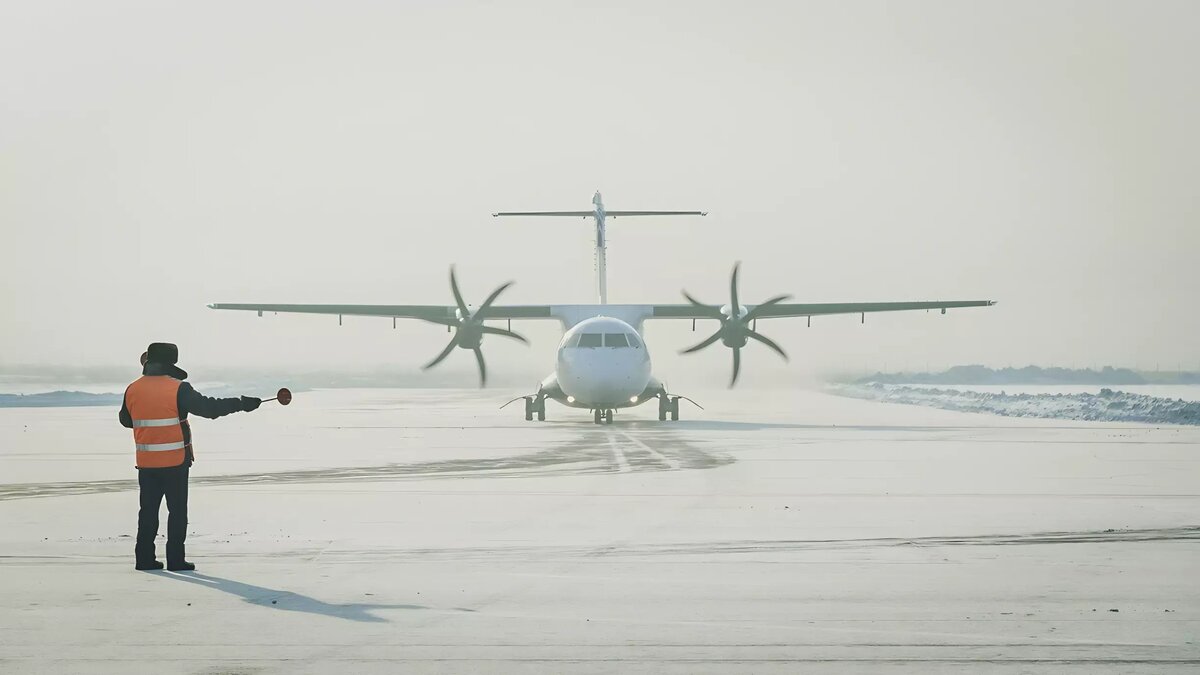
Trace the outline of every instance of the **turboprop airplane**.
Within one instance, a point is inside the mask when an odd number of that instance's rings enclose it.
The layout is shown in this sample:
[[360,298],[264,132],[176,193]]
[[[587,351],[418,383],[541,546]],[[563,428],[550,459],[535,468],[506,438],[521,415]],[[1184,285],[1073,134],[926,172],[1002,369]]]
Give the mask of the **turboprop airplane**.
[[[455,305],[383,305],[209,304],[211,309],[296,313],[354,316],[410,318],[446,326],[454,332],[446,347],[422,369],[435,367],[457,348],[474,352],[482,386],[486,386],[487,370],[480,343],[487,334],[528,342],[524,337],[510,329],[512,320],[558,319],[565,331],[558,348],[555,370],[541,382],[536,392],[508,402],[524,399],[525,419],[545,421],[548,398],[568,407],[592,410],[594,423],[612,423],[614,411],[656,400],[659,420],[678,420],[681,396],[670,391],[653,375],[649,353],[641,332],[646,319],[714,320],[719,324],[715,333],[682,353],[694,353],[719,342],[732,351],[732,388],[741,370],[741,351],[752,339],[787,359],[787,354],[777,343],[756,331],[758,319],[806,317],[810,326],[813,315],[860,314],[865,323],[865,313],[890,311],[946,309],[994,305],[987,300],[860,303],[788,303],[789,295],[778,295],[758,304],[742,304],[738,294],[739,264],[733,267],[728,305],[705,304],[683,291],[687,304],[607,304],[605,227],[607,219],[640,216],[705,216],[702,211],[652,211],[606,210],[600,192],[595,192],[591,211],[494,212],[493,217],[577,217],[593,219],[595,230],[595,260],[598,303],[554,305],[495,305],[495,301],[513,282],[497,287],[475,310],[463,300],[452,265],[449,280]],[[506,329],[486,323],[507,321]]]

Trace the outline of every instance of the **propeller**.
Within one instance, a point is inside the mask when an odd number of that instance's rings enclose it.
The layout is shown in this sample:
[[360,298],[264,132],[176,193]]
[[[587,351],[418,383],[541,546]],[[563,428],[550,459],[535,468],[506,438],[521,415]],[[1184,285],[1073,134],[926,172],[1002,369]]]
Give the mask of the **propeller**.
[[728,313],[721,308],[698,301],[685,290],[683,294],[689,303],[706,315],[720,321],[720,329],[704,340],[680,353],[687,354],[703,350],[720,340],[724,345],[732,350],[733,364],[732,375],[729,386],[733,387],[738,378],[741,365],[741,350],[751,338],[765,345],[787,360],[788,356],[782,348],[772,340],[758,332],[751,327],[755,319],[762,315],[767,308],[789,299],[790,295],[777,295],[748,311],[739,303],[738,288],[740,261],[734,265],[730,282],[730,301]]
[[516,332],[485,325],[488,310],[500,295],[514,283],[508,282],[496,288],[473,313],[464,300],[458,285],[454,267],[450,268],[450,283],[457,310],[457,319],[425,319],[432,322],[453,327],[455,330],[452,338],[442,351],[432,360],[423,366],[423,370],[427,370],[442,362],[456,347],[473,351],[479,369],[481,387],[486,386],[487,376],[486,364],[481,349],[481,342],[484,335],[501,335],[528,344],[528,340]]

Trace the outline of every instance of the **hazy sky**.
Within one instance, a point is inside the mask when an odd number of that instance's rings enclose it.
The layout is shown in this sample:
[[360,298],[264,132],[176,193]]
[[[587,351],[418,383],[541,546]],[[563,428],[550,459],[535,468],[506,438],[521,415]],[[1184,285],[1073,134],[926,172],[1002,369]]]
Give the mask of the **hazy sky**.
[[[933,367],[957,363],[1200,367],[1200,200],[1200,77],[1200,2],[631,3],[155,2],[0,2],[0,365],[129,363],[154,338],[178,342],[186,365],[364,366],[379,363],[419,368],[449,337],[435,326],[367,319],[255,315],[205,309],[206,302],[450,303],[446,274],[452,262],[475,303],[502,281],[516,280],[506,302],[589,302],[595,297],[589,229],[583,220],[495,220],[493,210],[588,209],[593,190],[602,189],[609,209],[708,209],[707,219],[617,220],[609,228],[610,299],[614,302],[678,302],[682,287],[712,302],[724,302],[730,266],[740,259],[747,302],[789,291],[800,301],[996,299],[988,310],[844,317],[762,323],[794,356],[786,371],[765,348],[746,354],[746,381],[837,367]],[[703,337],[684,322],[656,322],[647,331],[659,375],[671,380],[726,375],[729,356],[722,348],[683,358],[674,352]],[[525,323],[534,347],[486,343],[494,371],[537,379],[551,370],[557,325]],[[460,352],[446,364],[473,382],[471,358]]]

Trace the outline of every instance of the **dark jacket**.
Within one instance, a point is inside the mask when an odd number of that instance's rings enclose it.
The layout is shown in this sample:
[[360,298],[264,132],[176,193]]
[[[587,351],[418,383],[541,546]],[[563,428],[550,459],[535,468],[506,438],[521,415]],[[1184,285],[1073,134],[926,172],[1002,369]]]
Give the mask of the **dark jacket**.
[[[207,397],[195,391],[191,384],[185,381],[181,383],[177,395],[177,406],[182,424],[184,440],[189,446],[184,466],[191,466],[193,459],[191,447],[192,439],[187,417],[191,413],[205,418],[213,419],[244,410],[240,397],[230,398],[215,398]],[[154,376],[168,374],[166,369],[158,363],[149,362],[143,368],[143,375]],[[133,429],[132,419],[124,399],[119,415],[120,423],[127,428]],[[141,469],[145,470],[162,470],[160,469]]]

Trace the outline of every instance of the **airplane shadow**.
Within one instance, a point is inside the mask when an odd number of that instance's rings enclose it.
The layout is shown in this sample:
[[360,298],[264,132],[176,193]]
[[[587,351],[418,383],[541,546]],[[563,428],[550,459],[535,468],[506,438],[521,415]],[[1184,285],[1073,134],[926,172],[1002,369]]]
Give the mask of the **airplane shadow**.
[[163,572],[154,573],[161,576],[207,587],[240,597],[248,603],[280,610],[317,614],[359,622],[386,622],[388,620],[371,613],[375,610],[389,609],[426,610],[426,606],[411,604],[350,603],[342,604],[328,603],[302,594],[259,586],[194,572]]

